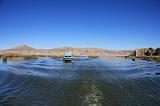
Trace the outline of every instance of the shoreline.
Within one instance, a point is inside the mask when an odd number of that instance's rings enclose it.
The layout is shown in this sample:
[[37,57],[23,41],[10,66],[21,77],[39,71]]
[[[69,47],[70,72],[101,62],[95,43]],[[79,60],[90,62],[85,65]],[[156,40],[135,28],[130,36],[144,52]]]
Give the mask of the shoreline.
[[[0,54],[0,58],[20,58],[33,59],[41,57],[45,57],[56,58],[62,58],[65,56],[61,55],[34,55],[20,54]],[[102,56],[96,56],[98,55],[92,56],[94,55],[90,55],[86,57],[93,58],[98,58]],[[76,57],[76,56],[75,55],[75,57]]]
[[[55,58],[62,58],[65,56],[61,55],[34,55],[20,54],[0,54],[0,58],[23,58],[27,60],[28,59],[36,59],[40,57],[44,57]],[[135,59],[148,60],[153,60],[160,61],[160,56],[111,56],[112,57],[123,58],[127,58],[132,59],[134,57]],[[106,57],[104,56],[90,55],[86,57],[91,58],[95,58]]]

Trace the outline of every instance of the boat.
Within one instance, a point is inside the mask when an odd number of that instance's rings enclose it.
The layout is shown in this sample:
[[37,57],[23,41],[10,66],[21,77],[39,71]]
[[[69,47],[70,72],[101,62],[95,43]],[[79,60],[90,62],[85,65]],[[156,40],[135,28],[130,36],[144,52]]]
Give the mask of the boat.
[[75,60],[74,55],[70,53],[65,53],[63,58],[63,62],[67,63],[70,62],[74,62]]
[[89,57],[85,55],[84,55],[80,56],[85,59]]

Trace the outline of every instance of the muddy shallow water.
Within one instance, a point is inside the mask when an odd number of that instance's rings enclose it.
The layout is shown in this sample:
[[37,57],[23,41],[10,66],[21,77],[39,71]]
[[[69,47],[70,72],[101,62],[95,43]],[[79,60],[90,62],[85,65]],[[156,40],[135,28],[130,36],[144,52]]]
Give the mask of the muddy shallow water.
[[73,63],[63,63],[61,59],[41,58],[33,60],[22,61],[16,62],[9,59],[7,63],[3,63],[0,59],[0,105],[5,106],[160,106],[160,75],[155,73],[160,73],[160,63],[152,61],[138,60],[134,61],[127,59],[121,58],[117,58],[105,57],[107,58],[89,59],[81,59]]

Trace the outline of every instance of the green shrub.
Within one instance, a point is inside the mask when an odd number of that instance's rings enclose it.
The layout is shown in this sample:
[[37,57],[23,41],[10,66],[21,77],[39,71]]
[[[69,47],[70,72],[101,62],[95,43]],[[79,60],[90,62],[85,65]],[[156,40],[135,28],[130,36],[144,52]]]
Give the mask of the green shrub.
[[99,58],[99,56],[87,56],[90,58]]
[[29,56],[25,56],[24,59],[29,60],[34,59],[38,59],[38,56],[34,55],[27,55]]
[[7,59],[8,61],[7,57],[3,57],[3,63],[7,63]]

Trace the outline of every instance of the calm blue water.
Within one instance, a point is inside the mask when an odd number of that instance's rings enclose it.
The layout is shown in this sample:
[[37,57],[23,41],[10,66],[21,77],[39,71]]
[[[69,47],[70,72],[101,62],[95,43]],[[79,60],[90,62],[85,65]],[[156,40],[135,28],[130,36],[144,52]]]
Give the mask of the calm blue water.
[[63,63],[61,59],[41,58],[34,60],[29,60],[25,61],[17,62],[10,60],[9,59],[7,63],[3,63],[0,59],[0,105],[3,106],[160,106],[160,75],[156,75],[155,73],[160,72],[160,63],[152,61],[138,60],[134,61],[127,59],[121,58],[117,58],[105,57],[107,58],[91,59],[82,59],[73,63]]

